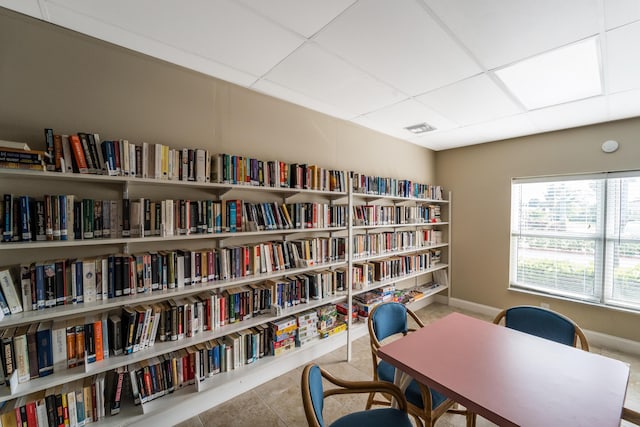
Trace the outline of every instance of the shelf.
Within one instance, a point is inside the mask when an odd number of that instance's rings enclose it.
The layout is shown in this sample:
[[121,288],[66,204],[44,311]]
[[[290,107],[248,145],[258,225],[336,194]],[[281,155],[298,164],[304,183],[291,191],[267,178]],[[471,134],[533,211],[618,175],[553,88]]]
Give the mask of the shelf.
[[[99,426],[140,425],[144,426],[173,425],[279,376],[347,344],[346,359],[350,360],[352,340],[368,335],[366,321],[350,324],[349,330],[322,340],[316,340],[279,357],[268,356],[235,370],[215,375],[196,385],[187,385],[181,389],[139,406],[123,398],[120,414],[100,421]],[[446,205],[451,201],[394,196],[288,188],[262,187],[253,185],[148,179],[132,177],[0,169],[0,176],[6,192],[10,192],[12,183],[27,181],[26,188],[34,191],[45,183],[52,190],[81,188],[90,194],[99,194],[101,188],[117,194],[116,199],[130,194],[167,192],[182,194],[196,193],[201,198],[256,198],[276,200],[283,203],[324,199],[323,203],[347,204],[345,223],[353,222],[353,201],[408,207],[412,204]],[[354,231],[361,235],[372,230],[420,233],[431,227],[448,226],[448,222],[420,223],[246,231],[200,234],[58,241],[18,242],[0,243],[0,255],[30,263],[28,251],[39,249],[53,257],[69,257],[94,246],[94,253],[132,253],[170,246],[175,249],[187,241],[192,246],[209,244],[218,248],[232,245],[244,238],[249,241],[291,240],[308,236],[321,237],[337,232],[350,249]],[[54,374],[16,385],[13,395],[7,387],[0,391],[0,403],[126,366],[138,363],[276,320],[326,305],[349,301],[352,296],[395,283],[420,277],[435,271],[449,268],[449,264],[441,263],[428,269],[370,284],[366,289],[344,291],[326,298],[259,315],[176,341],[155,342],[153,346],[128,355],[113,356],[95,363],[70,369],[58,369]],[[124,306],[134,306],[193,295],[206,291],[223,289],[329,269],[344,268],[348,280],[352,277],[350,267],[353,263],[364,262],[449,247],[451,232],[449,227],[446,243],[405,249],[360,257],[346,254],[347,259],[226,280],[209,281],[193,285],[77,304],[73,304],[9,315],[0,321],[0,329],[52,320],[79,318],[119,310]],[[427,291],[417,303],[425,303],[431,296],[446,290],[444,285]],[[451,208],[443,208],[443,219],[450,220]],[[446,261],[451,262],[450,251],[446,251]],[[347,188],[351,188],[351,178],[347,177]],[[414,281],[422,284],[425,278]]]
[[0,243],[0,250],[17,250],[47,248],[85,246],[103,246],[127,244],[140,244],[158,242],[217,239],[235,238],[251,236],[287,235],[299,233],[324,232],[334,232],[347,230],[347,227],[325,227],[323,228],[301,228],[274,230],[250,231],[210,233],[183,235],[138,237],[126,238],[98,239],[74,240],[62,240],[31,242],[4,242]]
[[62,370],[48,376],[34,379],[18,385],[15,393],[11,394],[8,388],[0,389],[0,402],[9,400],[52,387],[70,382],[89,376],[139,362],[213,339],[225,336],[232,333],[266,323],[324,305],[337,303],[346,299],[346,295],[336,295],[319,300],[315,300],[309,303],[300,304],[284,310],[281,315],[264,314],[221,327],[213,331],[207,331],[182,340],[163,342],[157,342],[151,347],[128,355],[112,356],[102,361],[84,366]]
[[448,268],[448,264],[437,264],[436,266],[423,270],[405,275],[392,278],[381,281],[374,282],[368,285],[366,289],[357,289],[352,290],[352,296],[364,293],[375,289],[409,279],[421,276],[439,270],[443,269]]
[[289,188],[283,187],[268,187],[245,184],[231,184],[189,181],[173,180],[164,180],[123,176],[114,176],[91,174],[67,173],[0,168],[0,175],[23,179],[50,180],[78,182],[92,182],[102,184],[131,184],[171,186],[207,189],[215,190],[219,192],[225,192],[233,190],[242,190],[259,191],[290,196],[303,193],[308,194],[322,195],[332,198],[339,198],[348,196],[346,192],[304,189]]
[[375,229],[390,228],[413,227],[418,227],[448,225],[448,222],[430,222],[432,223],[424,222],[418,223],[396,224],[389,224],[369,225],[353,226],[352,228],[355,230],[366,230]]
[[370,202],[381,200],[387,200],[403,202],[431,203],[438,204],[445,204],[449,202],[448,200],[425,199],[421,198],[407,197],[387,195],[368,194],[364,193],[353,192],[352,197],[366,200]]
[[415,253],[431,249],[441,248],[444,247],[448,247],[448,243],[440,243],[442,244],[437,244],[425,246],[406,249],[394,251],[390,251],[380,254],[361,256],[354,256],[352,259],[353,263],[360,263],[369,261],[374,260],[381,259]]
[[[278,357],[267,356],[241,368],[218,374],[206,379],[200,392],[195,392],[195,386],[189,385],[173,393],[145,403],[144,416],[140,407],[129,404],[123,405],[120,414],[100,421],[99,426],[141,426],[175,425],[189,418],[198,413],[220,404],[234,397],[250,390],[266,382],[279,377],[296,368],[346,345],[349,331],[345,331],[321,340],[316,340],[296,350]],[[365,336],[368,332],[365,324],[352,328],[352,335],[355,331],[360,336]],[[188,408],[188,410],[174,410],[179,407]]]
[[130,305],[135,305],[194,294],[205,291],[243,285],[307,272],[346,266],[346,260],[327,263],[321,263],[306,267],[278,271],[274,272],[220,281],[214,281],[159,291],[155,291],[114,298],[87,303],[72,304],[32,311],[28,311],[5,316],[0,322],[0,329],[28,323],[45,321],[60,318],[77,316],[115,309]]

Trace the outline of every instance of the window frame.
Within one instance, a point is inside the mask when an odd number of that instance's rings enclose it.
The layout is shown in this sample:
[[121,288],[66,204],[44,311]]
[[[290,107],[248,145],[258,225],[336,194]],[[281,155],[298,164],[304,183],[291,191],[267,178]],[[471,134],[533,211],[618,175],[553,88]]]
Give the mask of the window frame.
[[[509,248],[509,282],[508,289],[511,290],[625,311],[640,312],[640,300],[614,298],[613,290],[617,286],[615,266],[620,258],[617,251],[621,243],[636,243],[640,245],[640,236],[633,238],[622,236],[622,221],[612,216],[617,207],[619,213],[623,208],[628,215],[629,205],[622,206],[621,197],[610,202],[612,180],[628,178],[640,178],[640,171],[625,171],[623,172],[606,172],[591,174],[563,175],[522,178],[512,178],[511,183]],[[596,222],[600,222],[594,235],[584,235],[544,231],[536,232],[529,229],[523,232],[523,227],[520,223],[523,205],[520,194],[515,190],[521,190],[520,184],[537,183],[549,183],[560,184],[577,180],[594,180],[600,195],[596,194]],[[524,247],[519,239],[536,237],[548,239],[574,239],[587,242],[594,242],[593,281],[593,294],[559,290],[555,291],[551,286],[547,287],[518,282],[518,251]],[[621,205],[611,205],[617,201]],[[623,186],[617,186],[618,191]],[[518,228],[514,227],[517,222]]]

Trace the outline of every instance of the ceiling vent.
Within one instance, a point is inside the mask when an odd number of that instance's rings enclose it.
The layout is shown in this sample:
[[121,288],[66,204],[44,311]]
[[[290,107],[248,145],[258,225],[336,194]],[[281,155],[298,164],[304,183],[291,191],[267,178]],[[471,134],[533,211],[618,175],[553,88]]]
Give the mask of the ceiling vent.
[[414,134],[421,134],[432,131],[436,130],[436,128],[426,123],[419,123],[421,124],[417,124],[410,126],[404,128]]

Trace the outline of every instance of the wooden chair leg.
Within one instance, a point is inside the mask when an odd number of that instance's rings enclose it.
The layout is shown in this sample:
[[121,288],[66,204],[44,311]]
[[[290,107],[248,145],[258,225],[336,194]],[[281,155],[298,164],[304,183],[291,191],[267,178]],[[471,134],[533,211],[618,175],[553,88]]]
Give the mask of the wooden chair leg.
[[370,410],[373,403],[375,395],[375,393],[370,393],[366,404],[365,410]]
[[466,416],[466,427],[475,427],[476,425],[476,420],[477,414],[473,413],[474,412],[467,411]]

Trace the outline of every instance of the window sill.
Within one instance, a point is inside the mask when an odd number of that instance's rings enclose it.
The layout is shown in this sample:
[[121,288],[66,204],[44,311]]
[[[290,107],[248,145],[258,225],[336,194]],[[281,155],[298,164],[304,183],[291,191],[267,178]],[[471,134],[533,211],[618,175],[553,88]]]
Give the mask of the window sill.
[[552,299],[558,300],[595,307],[616,312],[628,313],[638,315],[640,315],[640,309],[635,309],[611,305],[584,300],[576,299],[548,293],[538,291],[519,288],[509,286],[508,291]]

